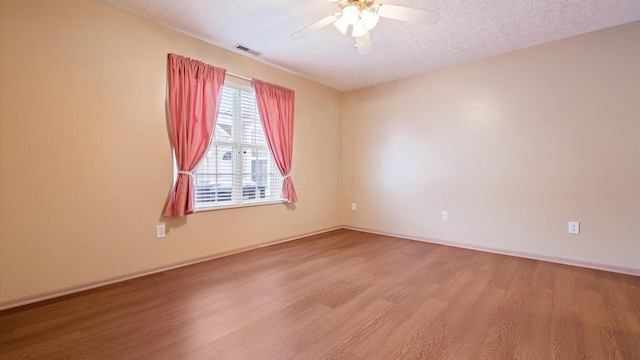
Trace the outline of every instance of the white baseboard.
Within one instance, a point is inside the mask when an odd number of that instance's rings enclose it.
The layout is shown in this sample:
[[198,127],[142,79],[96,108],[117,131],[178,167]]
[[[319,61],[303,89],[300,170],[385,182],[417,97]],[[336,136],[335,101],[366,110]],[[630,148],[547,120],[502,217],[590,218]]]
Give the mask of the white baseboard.
[[562,264],[631,275],[640,276],[640,269],[585,261],[516,251],[492,248],[442,240],[418,237],[350,226],[338,226],[309,233],[263,243],[194,259],[188,260],[129,274],[76,285],[0,302],[0,311],[30,304],[100,287],[169,270],[232,255],[260,248],[341,229],[345,229],[418,241],[499,254]]
[[486,247],[467,244],[449,241],[419,237],[374,230],[370,229],[350,226],[344,226],[345,229],[401,238],[418,241],[431,243],[467,249],[518,257],[580,267],[606,271],[636,276],[640,276],[640,268],[633,268],[592,262],[574,259],[556,257],[531,253],[516,251]]
[[124,275],[89,282],[31,295],[0,302],[0,311],[30,304],[80,292],[108,285],[133,279],[165,271],[207,261],[248,251],[264,247],[295,240],[336,230],[343,229],[342,225],[337,227],[329,228],[292,237],[262,243],[229,251],[188,260]]

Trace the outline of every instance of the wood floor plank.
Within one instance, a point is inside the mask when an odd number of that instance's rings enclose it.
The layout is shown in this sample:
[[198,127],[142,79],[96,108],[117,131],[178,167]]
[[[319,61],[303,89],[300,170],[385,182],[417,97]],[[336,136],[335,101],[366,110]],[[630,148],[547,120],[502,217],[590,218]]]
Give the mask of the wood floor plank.
[[386,354],[399,358],[416,342],[427,338],[417,329],[434,323],[434,319],[445,309],[448,304],[433,298],[428,298],[424,301],[413,306],[411,315],[400,320],[400,322],[397,326],[388,328],[381,327],[375,332],[362,342],[356,346],[352,353],[363,359],[385,359]]
[[576,279],[573,270],[567,266],[561,266],[557,269],[556,274],[552,314],[551,333],[551,345],[549,349],[548,357],[554,359],[574,359],[578,358],[582,359],[589,358],[585,352],[584,335],[584,331],[579,312],[576,285]]
[[[486,298],[494,298],[497,291],[491,291],[495,288],[488,286],[488,278],[477,277],[477,264],[470,263],[463,273],[451,281],[462,284],[454,288],[457,295],[453,295],[445,299],[441,293],[437,296],[446,301],[448,305],[430,322],[425,324],[421,323],[415,324],[413,331],[407,338],[414,342],[410,345],[403,345],[406,352],[391,349],[384,357],[390,359],[411,359],[415,358],[422,359],[437,359],[450,358],[461,347],[463,342],[468,340],[465,333],[468,329],[468,325],[472,322],[478,325],[480,329],[486,328],[486,324],[479,324],[475,322],[482,319],[481,311],[486,310]],[[442,286],[438,291],[444,291],[449,286]]]
[[[162,351],[157,354],[150,354],[149,358],[160,359],[167,359],[190,360],[220,360],[220,354],[214,349],[208,345],[204,345],[192,350],[187,350],[186,354],[182,354],[178,355],[173,351]],[[182,348],[179,350],[183,350]]]
[[148,359],[221,360],[266,359],[281,360],[340,359],[625,359],[640,360],[640,278],[631,276],[419,242],[343,229],[241,253],[23,307],[0,312],[0,359]]

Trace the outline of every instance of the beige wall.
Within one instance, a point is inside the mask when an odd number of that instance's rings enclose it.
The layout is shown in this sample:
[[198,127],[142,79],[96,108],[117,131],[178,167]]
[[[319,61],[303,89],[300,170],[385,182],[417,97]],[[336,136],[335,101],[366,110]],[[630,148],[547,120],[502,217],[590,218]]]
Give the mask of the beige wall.
[[[341,171],[341,93],[324,86],[267,66],[92,1],[84,0],[52,1],[2,0],[0,11],[0,165],[0,304],[24,297],[143,271],[214,254],[339,226],[342,220],[338,205],[342,195],[335,185]],[[172,162],[165,115],[166,54],[170,52],[196,58],[246,77],[256,77],[294,89],[296,93],[296,121],[294,147],[293,177],[299,181],[298,192],[301,201],[290,211],[282,204],[200,213],[179,221],[160,218],[172,179]],[[167,222],[169,235],[164,239],[155,239],[155,224]]]
[[[343,224],[384,232],[640,269],[640,42],[639,22],[345,94],[262,64],[88,0],[2,0],[0,17],[0,305],[52,291],[145,271],[224,252],[335,227]],[[274,205],[200,213],[178,221],[159,217],[171,184],[172,166],[164,113],[166,53],[171,52],[196,58],[243,76],[258,77],[296,90],[294,177],[301,200],[293,210]],[[567,220],[581,221],[582,235],[566,234]],[[168,238],[155,240],[155,224],[167,222]],[[440,220],[440,211],[449,210],[449,221]],[[349,211],[351,202],[358,202],[358,211]]]
[[[343,170],[345,178],[360,179],[345,187],[343,209],[345,225],[415,237],[460,243],[474,247],[487,247],[510,251],[640,269],[640,40],[640,21],[631,24],[559,41],[345,94],[343,120]],[[566,228],[569,220],[581,221],[581,235],[569,235]],[[440,220],[442,209],[449,212],[449,221]],[[358,204],[358,211],[350,211],[352,201]]]

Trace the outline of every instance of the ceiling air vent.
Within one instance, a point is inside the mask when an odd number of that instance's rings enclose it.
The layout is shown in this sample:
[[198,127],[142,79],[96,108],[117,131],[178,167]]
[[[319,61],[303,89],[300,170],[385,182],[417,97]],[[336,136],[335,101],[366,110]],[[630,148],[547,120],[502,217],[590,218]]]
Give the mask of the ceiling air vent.
[[251,54],[255,56],[260,56],[261,54],[260,52],[253,50],[247,47],[240,44],[236,44],[234,47],[234,48]]

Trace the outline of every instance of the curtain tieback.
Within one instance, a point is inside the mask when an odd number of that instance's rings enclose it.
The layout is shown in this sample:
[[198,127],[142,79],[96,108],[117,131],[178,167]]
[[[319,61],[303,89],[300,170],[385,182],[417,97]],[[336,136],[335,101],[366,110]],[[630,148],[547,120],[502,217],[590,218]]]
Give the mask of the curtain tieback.
[[283,175],[283,179],[290,178],[291,176],[290,172],[288,175],[287,173],[284,177]]
[[182,171],[178,171],[178,174],[182,174],[191,176],[192,177],[193,177],[193,173],[188,171],[184,171],[180,170]]

